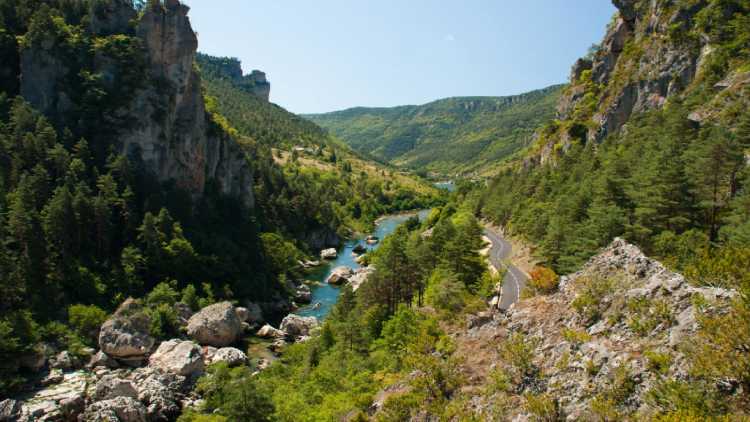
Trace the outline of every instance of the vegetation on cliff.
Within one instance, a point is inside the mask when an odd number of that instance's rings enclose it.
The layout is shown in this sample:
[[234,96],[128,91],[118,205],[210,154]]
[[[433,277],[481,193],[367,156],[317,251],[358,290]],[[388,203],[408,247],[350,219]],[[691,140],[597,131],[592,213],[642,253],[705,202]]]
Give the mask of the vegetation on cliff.
[[[750,115],[747,111],[748,31],[746,23],[750,5],[743,1],[675,2],[677,3],[631,1],[618,3],[622,12],[613,19],[601,49],[577,63],[560,106],[561,118],[540,129],[536,148],[532,148],[524,165],[509,168],[492,181],[480,202],[486,216],[539,245],[538,255],[559,272],[571,272],[615,236],[623,236],[643,247],[648,253],[692,274],[703,283],[712,284],[722,276],[709,277],[705,268],[718,266],[750,246],[747,234],[749,184],[745,154],[750,146]],[[664,75],[656,72],[658,65],[682,74],[665,92],[659,84]],[[648,81],[635,88],[632,81],[638,78]]]
[[[305,257],[319,237],[330,243],[330,235],[369,226],[380,213],[424,207],[439,201],[437,191],[385,168],[376,168],[318,137],[303,145],[317,145],[318,159],[331,168],[306,168],[293,159],[281,165],[279,149],[295,145],[301,133],[324,134],[318,127],[267,103],[255,103],[238,91],[231,92],[246,109],[258,110],[251,125],[232,128],[245,117],[225,118],[220,111],[233,110],[213,103],[208,93],[206,104],[180,104],[181,112],[195,121],[175,120],[175,127],[167,127],[174,81],[157,78],[160,65],[143,36],[136,34],[140,18],[161,14],[175,21],[177,36],[190,41],[194,36],[183,14],[188,13],[178,2],[135,4],[125,1],[0,1],[0,71],[3,75],[0,96],[0,328],[0,391],[6,396],[35,371],[22,363],[43,341],[84,357],[96,343],[95,326],[127,297],[145,297],[154,337],[161,340],[177,333],[175,298],[181,295],[197,306],[222,299],[261,303],[282,302],[290,293],[285,280],[298,275],[298,260]],[[134,98],[145,99],[154,115],[136,116],[157,130],[137,134],[135,142],[158,144],[157,153],[186,146],[181,135],[204,143],[185,153],[199,161],[187,163],[145,157],[143,148],[123,148],[122,136],[144,128],[132,128]],[[226,187],[243,181],[246,169],[252,169],[254,179],[236,192],[250,190],[249,195],[233,195]],[[211,178],[209,163],[222,168],[221,180]],[[184,175],[182,165],[189,167],[189,180],[175,180],[167,175]],[[195,51],[176,51],[179,60],[192,57]],[[250,133],[247,127],[266,127]],[[199,90],[195,101],[204,100]],[[44,110],[34,110],[31,101]]]

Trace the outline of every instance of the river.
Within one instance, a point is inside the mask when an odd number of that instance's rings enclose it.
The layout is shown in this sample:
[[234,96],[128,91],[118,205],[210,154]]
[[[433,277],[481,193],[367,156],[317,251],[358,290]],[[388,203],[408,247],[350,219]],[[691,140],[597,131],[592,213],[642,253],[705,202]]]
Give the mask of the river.
[[[355,246],[361,244],[367,248],[368,252],[377,248],[381,244],[369,245],[362,238],[348,240],[338,251],[338,259],[325,262],[323,266],[319,267],[306,278],[315,283],[311,286],[312,296],[312,304],[301,308],[295,313],[302,316],[314,316],[320,320],[324,319],[336,304],[340,291],[340,287],[329,285],[325,281],[335,268],[345,266],[357,269],[361,267],[356,261],[352,253]],[[382,240],[394,231],[400,225],[416,214],[422,221],[427,218],[431,210],[427,209],[414,213],[396,214],[383,217],[377,222],[375,230],[372,234]],[[315,303],[320,303],[319,307],[315,308]]]

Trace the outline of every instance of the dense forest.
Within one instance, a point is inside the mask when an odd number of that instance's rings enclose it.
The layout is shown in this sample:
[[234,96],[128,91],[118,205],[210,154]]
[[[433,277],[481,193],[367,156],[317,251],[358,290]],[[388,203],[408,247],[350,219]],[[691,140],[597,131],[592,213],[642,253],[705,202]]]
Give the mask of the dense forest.
[[[521,172],[508,171],[494,179],[481,200],[483,213],[539,245],[538,252],[547,264],[562,274],[574,271],[599,249],[618,236],[631,240],[652,255],[657,256],[683,270],[696,271],[716,259],[725,259],[750,245],[750,207],[745,151],[750,145],[750,113],[745,113],[735,133],[716,125],[697,129],[688,124],[685,107],[676,102],[663,110],[648,113],[631,120],[626,134],[598,145],[575,145],[553,166],[544,166]],[[721,278],[718,274],[704,283],[715,284]]]
[[390,163],[422,172],[433,172],[445,175],[454,174],[490,173],[531,142],[532,136],[535,129],[554,116],[555,106],[562,90],[561,85],[510,97],[459,97],[440,100],[419,106],[404,106],[392,108],[357,108],[324,114],[306,116],[342,139],[355,149]]

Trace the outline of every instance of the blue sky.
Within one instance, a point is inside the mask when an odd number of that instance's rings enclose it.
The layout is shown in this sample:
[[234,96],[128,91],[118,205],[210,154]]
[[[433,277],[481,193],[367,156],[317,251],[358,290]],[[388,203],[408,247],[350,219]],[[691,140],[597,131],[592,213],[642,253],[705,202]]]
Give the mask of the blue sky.
[[266,72],[272,85],[271,101],[297,113],[327,112],[356,106],[389,106],[424,103],[449,96],[512,95],[566,81],[571,65],[592,43],[599,42],[615,9],[608,0],[465,0],[461,1],[419,0],[211,0],[184,0],[192,9],[190,15],[195,30],[199,33],[200,51],[214,55],[239,57],[245,71],[260,69]]

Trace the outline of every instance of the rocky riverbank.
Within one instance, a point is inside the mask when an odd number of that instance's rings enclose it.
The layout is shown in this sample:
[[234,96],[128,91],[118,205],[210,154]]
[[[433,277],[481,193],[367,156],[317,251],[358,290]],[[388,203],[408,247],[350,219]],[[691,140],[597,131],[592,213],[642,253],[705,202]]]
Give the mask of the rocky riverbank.
[[40,346],[39,356],[27,356],[29,362],[34,361],[39,374],[37,388],[21,397],[0,401],[0,421],[107,421],[138,422],[173,420],[185,409],[198,404],[201,400],[193,391],[195,383],[210,364],[223,362],[230,366],[251,365],[257,370],[263,369],[271,363],[264,359],[252,364],[247,354],[238,348],[252,335],[275,340],[269,348],[276,353],[280,353],[287,344],[308,339],[318,327],[317,319],[289,315],[282,320],[279,330],[267,324],[257,329],[264,321],[260,307],[251,303],[248,307],[235,307],[230,301],[212,304],[193,314],[188,306],[180,303],[174,305],[179,311],[184,336],[160,342],[150,334],[151,321],[139,300],[127,299],[101,327],[99,335],[99,351],[90,350],[91,357],[87,365],[66,350],[49,356],[51,351]]

